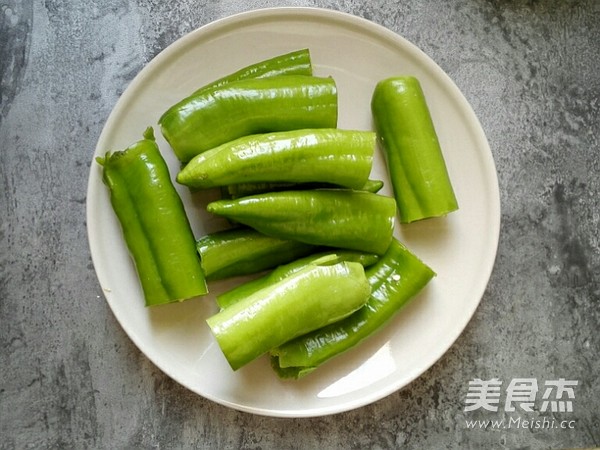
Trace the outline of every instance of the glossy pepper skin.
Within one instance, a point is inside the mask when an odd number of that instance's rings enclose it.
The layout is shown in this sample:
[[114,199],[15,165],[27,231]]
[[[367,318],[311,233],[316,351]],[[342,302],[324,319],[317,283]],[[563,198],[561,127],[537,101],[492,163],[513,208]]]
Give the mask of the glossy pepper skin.
[[384,327],[395,314],[421,291],[435,275],[434,271],[420,260],[398,241],[394,239],[385,255],[365,272],[372,290],[367,303],[347,318],[287,342],[271,351],[271,364],[281,378],[299,378],[311,372],[323,363],[355,346]]
[[236,81],[257,78],[266,78],[284,75],[312,75],[312,66],[309,49],[300,49],[284,54],[278,55],[272,58],[255,63],[245,67],[224,77],[218,79],[196,90],[192,95],[196,94],[204,90],[215,88]]
[[195,245],[195,240],[181,200],[172,183],[167,166],[155,142],[152,128],[148,128],[144,134],[144,138],[122,151],[107,152],[104,157],[98,157],[97,162],[103,167],[103,181],[109,189],[111,202],[121,226],[126,243],[134,262],[144,293],[146,306],[150,306],[179,301],[206,294],[207,288]]
[[295,241],[270,237],[249,228],[235,228],[209,234],[197,240],[197,249],[201,257],[202,266],[205,276],[208,281],[223,279],[231,277],[252,274],[269,269],[307,255],[316,250],[315,246]]
[[219,215],[251,227],[265,234],[281,238],[296,240],[310,244],[349,249],[378,254],[384,254],[392,240],[396,210],[396,205],[393,198],[367,192],[342,189],[324,189],[322,190],[285,191],[253,195],[233,200],[221,200],[209,203],[207,207],[208,212]]
[[335,128],[337,124],[337,89],[333,79],[299,75],[286,75],[268,78],[240,80],[210,89],[206,89],[179,102],[166,111],[159,121],[162,133],[181,162],[188,162],[196,155],[230,141],[247,135],[278,131],[308,128]]
[[258,291],[207,319],[208,324],[230,366],[236,370],[275,347],[296,337],[344,318],[362,306],[366,301],[370,292],[370,287],[362,266],[358,263],[344,262],[336,264],[321,266],[310,266],[279,282]]
[[442,216],[458,209],[458,205],[432,119],[419,81],[411,76],[389,78],[381,81],[376,85],[372,98],[371,107],[376,130],[381,144],[387,157],[389,171],[401,223],[407,223],[432,217]]
[[195,156],[177,175],[177,182],[193,188],[208,188],[255,182],[289,182],[294,183],[327,182],[343,187],[358,189],[365,185],[371,172],[376,141],[376,133],[369,131],[330,129],[304,129],[245,136],[229,142]]
[[333,264],[345,261],[357,262],[366,268],[378,262],[379,256],[374,254],[347,250],[331,250],[318,252],[279,266],[266,275],[262,277],[241,284],[232,289],[217,296],[217,303],[220,308],[226,308],[263,288],[267,287],[284,279],[296,273],[310,265],[318,265]]

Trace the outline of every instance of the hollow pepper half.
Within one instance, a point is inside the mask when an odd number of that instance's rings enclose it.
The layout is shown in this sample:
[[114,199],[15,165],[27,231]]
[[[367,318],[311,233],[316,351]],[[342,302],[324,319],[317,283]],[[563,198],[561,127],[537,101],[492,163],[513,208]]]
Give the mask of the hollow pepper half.
[[111,202],[121,226],[127,247],[134,261],[144,294],[146,306],[150,306],[184,300],[208,293],[195,244],[195,240],[182,202],[172,183],[168,168],[155,141],[152,128],[148,128],[144,134],[144,138],[122,151],[108,152],[103,156],[96,159],[103,169],[103,181],[109,189]]
[[292,182],[296,183],[325,182],[349,188],[359,189],[364,186],[372,169],[373,155],[376,144],[376,134],[371,131],[330,129],[301,129],[244,136],[197,155],[177,175],[177,182],[193,188],[207,188],[255,182]]
[[343,189],[316,189],[318,190],[284,191],[254,195],[232,200],[218,200],[207,205],[208,212],[219,215],[251,227],[265,234],[281,238],[296,240],[310,244],[349,249],[378,254],[384,254],[392,240],[396,210],[396,204],[393,198],[368,192]]
[[172,106],[159,119],[162,134],[169,143],[177,157],[183,162],[187,162],[198,154],[229,141],[246,135],[306,128],[335,128],[337,124],[337,91],[334,79],[300,75],[283,75],[269,78],[247,79],[233,82],[210,89],[204,89]]
[[387,158],[391,182],[398,207],[399,218],[402,223],[408,223],[418,220],[445,215],[458,209],[458,205],[435,129],[423,91],[417,78],[410,76],[398,76],[379,81],[374,90],[371,104],[373,117],[377,133]]
[[370,287],[361,264],[352,262],[342,262],[331,265],[311,265],[279,282],[262,289],[208,318],[207,322],[219,345],[232,368],[236,370],[275,347],[313,330],[342,319],[365,304],[370,292]]

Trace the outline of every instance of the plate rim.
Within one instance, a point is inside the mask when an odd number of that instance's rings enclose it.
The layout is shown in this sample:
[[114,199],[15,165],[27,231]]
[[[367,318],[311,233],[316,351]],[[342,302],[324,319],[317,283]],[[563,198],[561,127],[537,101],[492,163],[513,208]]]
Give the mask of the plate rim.
[[[404,388],[431,369],[454,344],[464,331],[482,301],[495,265],[499,243],[501,223],[501,211],[500,192],[495,161],[485,133],[471,105],[451,78],[436,62],[417,46],[399,34],[375,22],[349,13],[328,8],[281,6],[254,9],[240,12],[214,20],[195,29],[178,38],[154,56],[127,85],[107,117],[95,147],[88,179],[86,203],[86,223],[88,244],[94,268],[100,287],[112,313],[124,332],[142,354],[167,376],[193,393],[219,404],[239,411],[265,416],[294,418],[323,416],[350,411],[376,402]],[[469,127],[470,131],[475,132],[476,141],[482,146],[481,151],[489,179],[490,195],[492,201],[491,210],[498,212],[491,222],[493,229],[489,231],[490,245],[487,249],[490,254],[485,260],[491,262],[482,275],[476,289],[478,299],[466,313],[456,335],[429,358],[430,362],[424,369],[418,370],[396,383],[391,383],[365,396],[345,402],[341,405],[297,409],[279,410],[247,406],[199,391],[189,386],[163,364],[155,359],[154,355],[142,350],[145,346],[116,313],[107,292],[102,287],[101,275],[98,269],[98,257],[92,237],[96,226],[93,219],[93,192],[98,181],[98,172],[94,173],[94,157],[106,150],[104,142],[118,117],[138,86],[167,58],[171,58],[175,52],[184,52],[187,47],[215,32],[220,32],[236,24],[276,18],[285,19],[289,16],[295,19],[312,20],[316,18],[337,24],[355,24],[359,32],[366,32],[395,46],[400,45],[417,57],[436,78],[440,77],[451,90],[447,92],[463,111],[468,114],[474,127]]]

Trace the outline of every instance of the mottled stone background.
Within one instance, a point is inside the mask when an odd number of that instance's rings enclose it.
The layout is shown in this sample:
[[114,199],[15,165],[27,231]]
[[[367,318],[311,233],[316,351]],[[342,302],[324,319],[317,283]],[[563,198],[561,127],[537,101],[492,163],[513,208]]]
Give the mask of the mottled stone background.
[[[600,229],[600,2],[596,0],[408,0],[262,1],[54,0],[38,1],[0,0],[0,448],[385,448],[555,448],[600,446],[599,313]],[[348,12],[375,21],[401,34],[425,51],[454,79],[472,105],[487,134],[498,168],[502,206],[502,226],[496,265],[482,303],[462,336],[442,359],[409,387],[367,407],[334,416],[299,420],[274,419],[233,411],[190,393],[157,370],[125,335],[105,303],[90,260],[85,223],[86,186],[91,156],[105,120],[129,81],[162,49],[186,33],[202,25],[240,11],[271,6],[319,6]],[[574,420],[574,430],[466,429],[465,418],[508,418],[507,413],[463,412],[469,379],[497,377],[506,380],[519,377],[579,380],[573,412],[550,414],[549,418]]]

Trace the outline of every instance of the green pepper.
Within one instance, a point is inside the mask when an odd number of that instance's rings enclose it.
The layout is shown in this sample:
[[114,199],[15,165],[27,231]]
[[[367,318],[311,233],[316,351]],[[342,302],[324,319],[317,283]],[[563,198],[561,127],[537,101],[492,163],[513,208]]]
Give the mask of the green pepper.
[[343,262],[331,265],[311,265],[279,282],[264,288],[208,318],[207,322],[216,340],[232,369],[236,370],[272,349],[296,337],[344,318],[365,304],[370,292],[370,287],[362,267],[359,263]]
[[193,188],[209,188],[242,183],[261,182],[290,182],[294,183],[327,182],[343,187],[359,189],[366,183],[371,172],[376,139],[375,133],[370,131],[331,129],[304,129],[244,136],[197,155],[177,174],[177,182]]
[[385,183],[381,180],[376,180],[368,179],[366,182],[360,189],[361,190],[373,193],[377,193],[378,192],[383,188],[384,184]]
[[271,351],[271,361],[273,367],[281,378],[299,378],[309,373],[325,362],[357,345],[384,327],[395,314],[424,288],[435,275],[432,269],[420,260],[395,238],[385,255],[375,264],[368,269],[366,273],[371,289],[371,294],[366,304],[347,318],[287,342]]
[[308,185],[310,189],[315,188],[315,183],[300,184],[287,182],[254,182],[252,183],[241,183],[225,186],[221,188],[222,197],[226,199],[235,199],[246,196],[256,194],[286,190],[299,189],[303,188],[300,186]]
[[220,200],[212,202],[207,205],[208,212],[219,215],[251,227],[265,234],[285,239],[291,239],[310,244],[349,249],[378,254],[384,254],[392,239],[396,209],[396,205],[393,198],[367,192],[342,189],[324,189],[322,190],[284,191],[254,195],[232,200]]
[[[323,189],[326,188],[340,188],[341,186],[328,183],[299,183],[277,182],[264,182],[260,183],[241,183],[227,186],[222,188],[222,193],[223,197],[233,199],[255,194],[287,190]],[[369,179],[359,190],[377,193],[384,185],[383,181],[379,180],[373,180]]]
[[375,127],[381,144],[386,154],[394,194],[397,201],[399,215],[401,223],[409,223],[417,220],[445,215],[458,209],[458,204],[453,190],[434,125],[419,81],[413,76],[387,78],[381,81],[375,87],[371,104]]
[[247,79],[266,78],[283,75],[312,75],[312,67],[309,49],[301,49],[293,52],[280,55],[274,57],[245,67],[233,73],[212,82],[196,90],[192,95],[197,94],[203,90],[210,89],[225,85],[232,82]]
[[325,263],[336,263],[344,261],[358,262],[364,267],[368,267],[376,263],[380,256],[374,254],[345,250],[336,249],[317,253],[297,259],[287,264],[281,265],[266,275],[262,277],[243,283],[226,292],[217,296],[216,300],[220,308],[226,308],[259,290],[280,281],[310,265],[317,265]]
[[269,78],[240,80],[210,89],[204,89],[174,105],[164,113],[159,122],[163,135],[180,161],[187,162],[198,154],[245,135],[306,128],[335,128],[337,124],[337,91],[334,79],[297,75],[286,75]]
[[195,245],[195,240],[181,200],[172,183],[167,166],[155,142],[152,128],[148,128],[144,134],[144,138],[122,151],[109,152],[95,160],[103,167],[103,181],[109,189],[112,206],[121,225],[126,244],[135,264],[144,293],[146,306],[150,306],[184,300],[207,293],[207,287]]
[[256,273],[277,266],[308,254],[314,251],[316,247],[305,243],[267,236],[255,230],[248,228],[235,228],[209,234],[198,239],[196,243],[205,276],[208,281],[217,280],[231,277]]

